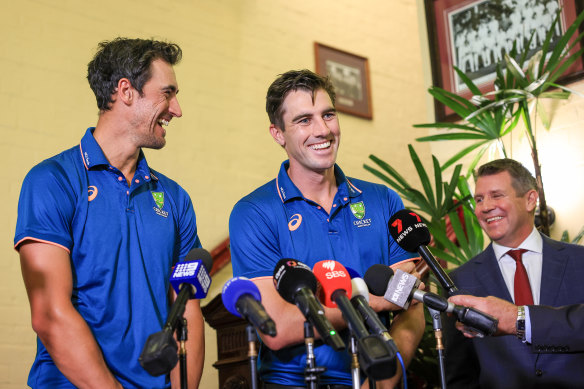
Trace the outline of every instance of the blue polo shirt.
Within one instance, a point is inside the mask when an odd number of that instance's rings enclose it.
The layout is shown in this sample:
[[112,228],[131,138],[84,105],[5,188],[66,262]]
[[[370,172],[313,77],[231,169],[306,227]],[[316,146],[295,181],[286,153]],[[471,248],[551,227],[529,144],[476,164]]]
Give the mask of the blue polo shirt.
[[[16,248],[25,240],[41,241],[58,246],[70,253],[73,276],[72,302],[89,326],[103,354],[106,364],[125,388],[169,388],[168,377],[151,377],[139,364],[138,359],[147,337],[154,332],[160,331],[166,320],[169,308],[168,297],[170,270],[174,263],[184,259],[190,249],[201,246],[198,238],[194,210],[188,194],[175,182],[149,168],[142,152],[130,188],[122,172],[110,165],[93,135],[93,128],[89,128],[79,145],[40,163],[29,172],[22,185],[14,243]],[[27,384],[35,388],[73,387],[56,367],[42,342],[37,339],[37,353]],[[71,347],[75,349],[75,339],[70,339]]]
[[[318,204],[304,197],[288,176],[287,171],[290,162],[284,161],[276,179],[269,182],[243,198],[236,204],[231,214],[229,227],[233,270],[234,276],[244,276],[250,278],[272,276],[275,265],[282,258],[291,258],[299,260],[311,267],[319,261],[332,259],[352,268],[362,274],[373,264],[391,265],[416,256],[400,248],[391,237],[387,225],[390,218],[395,212],[403,208],[403,203],[397,194],[386,186],[346,177],[338,166],[334,168],[338,188],[330,215]],[[306,365],[305,346],[301,344],[277,351],[262,347],[260,354],[259,369],[262,380],[283,385],[304,386],[304,369]],[[317,366],[326,366],[327,370],[321,377],[321,384],[342,384],[351,385],[350,357],[347,351],[337,352],[321,342],[315,350]]]

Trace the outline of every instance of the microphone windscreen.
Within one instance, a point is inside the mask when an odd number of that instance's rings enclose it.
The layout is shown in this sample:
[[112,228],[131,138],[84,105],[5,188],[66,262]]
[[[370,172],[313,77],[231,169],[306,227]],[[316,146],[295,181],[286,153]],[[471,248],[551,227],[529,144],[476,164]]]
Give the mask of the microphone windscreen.
[[391,279],[387,287],[386,293],[384,295],[385,299],[404,309],[409,307],[411,300],[410,296],[412,291],[418,287],[421,281],[416,277],[399,269],[397,269],[394,276]]
[[186,256],[185,261],[201,260],[208,274],[211,269],[213,264],[213,260],[209,252],[203,248],[195,248],[191,250]]
[[378,296],[384,296],[388,286],[389,281],[393,275],[393,270],[389,266],[380,264],[375,264],[368,269],[364,275],[364,279],[366,283],[371,294]]
[[176,263],[170,277],[170,282],[177,294],[180,293],[181,285],[188,284],[195,288],[191,298],[201,299],[206,297],[211,283],[211,278],[208,273],[207,265],[212,265],[212,259],[209,253],[205,250],[201,248],[197,248],[190,251],[187,255],[184,261]]
[[355,277],[357,278],[352,278],[351,282],[352,290],[352,297],[358,296],[362,296],[367,300],[365,301],[369,302],[369,291],[364,279]]
[[236,277],[226,282],[222,290],[222,300],[225,307],[229,312],[236,316],[241,317],[241,314],[237,311],[236,305],[241,296],[248,294],[252,296],[256,301],[261,301],[261,295],[259,289],[252,281],[245,277]]
[[390,219],[388,223],[389,230],[391,235],[397,244],[405,250],[409,252],[416,252],[420,246],[424,246],[429,244],[431,239],[430,233],[426,224],[422,221],[421,217],[411,210],[404,209],[395,213]]
[[310,268],[305,264],[296,260],[288,258],[284,258],[277,263],[274,272],[274,284],[278,292],[283,299],[293,304],[295,303],[294,297],[299,290],[305,288],[310,289],[313,293],[316,292],[316,279]]
[[313,272],[317,280],[321,285],[319,296],[319,298],[326,307],[336,307],[337,305],[332,297],[334,292],[338,290],[344,290],[348,299],[350,299],[352,291],[351,280],[347,271],[343,265],[336,261],[332,260],[318,261],[314,266]]

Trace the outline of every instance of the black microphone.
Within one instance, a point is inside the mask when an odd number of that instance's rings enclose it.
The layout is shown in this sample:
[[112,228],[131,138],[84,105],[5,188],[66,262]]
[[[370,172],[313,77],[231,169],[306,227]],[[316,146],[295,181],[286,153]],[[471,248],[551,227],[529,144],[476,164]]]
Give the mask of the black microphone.
[[301,262],[293,259],[286,259],[279,260],[274,270],[274,283],[278,292],[284,300],[297,306],[305,317],[318,332],[327,345],[331,346],[334,350],[341,350],[345,348],[345,344],[339,335],[325,315],[324,309],[314,296],[316,289],[316,278],[308,266]]
[[211,282],[209,274],[213,261],[209,252],[202,248],[195,248],[188,253],[185,260],[176,264],[172,273],[170,281],[173,287],[178,294],[171,308],[166,322],[162,330],[151,335],[147,338],[139,359],[141,365],[151,376],[158,376],[169,373],[178,362],[178,346],[172,334],[181,322],[186,306],[187,301],[192,298],[202,299],[207,295]]
[[[415,276],[397,269],[394,276],[392,269],[386,266],[378,267],[374,265],[365,273],[365,280],[368,285],[372,294],[382,296],[387,300],[401,307],[408,305],[414,299],[423,303],[430,308],[434,309],[441,312],[453,313],[457,318],[457,320],[484,335],[493,335],[497,329],[498,320],[487,314],[473,308],[466,307],[455,305],[444,298],[431,292],[426,292],[416,288],[419,282]],[[380,287],[385,284],[385,288]]]
[[224,306],[229,312],[236,316],[244,318],[263,333],[273,337],[277,334],[275,323],[265,310],[261,302],[261,295],[257,286],[251,281],[245,277],[235,277],[225,283],[221,295]]
[[408,252],[418,252],[433,272],[444,289],[451,295],[455,294],[458,290],[454,283],[425,245],[430,243],[431,237],[428,228],[419,215],[412,211],[407,209],[403,209],[395,213],[390,219],[388,223],[390,234],[398,245]]

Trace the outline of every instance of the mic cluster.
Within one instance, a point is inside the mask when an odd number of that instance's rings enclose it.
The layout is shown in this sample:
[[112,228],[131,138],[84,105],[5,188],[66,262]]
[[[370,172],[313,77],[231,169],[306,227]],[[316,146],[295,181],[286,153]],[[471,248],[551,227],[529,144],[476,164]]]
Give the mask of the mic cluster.
[[[316,263],[313,269],[298,260],[285,258],[276,263],[273,273],[273,282],[276,290],[284,300],[296,306],[326,344],[338,351],[346,348],[345,342],[327,318],[323,306],[339,309],[351,333],[356,341],[360,365],[367,375],[374,380],[388,379],[395,375],[397,368],[396,357],[398,350],[386,327],[369,304],[369,293],[380,296],[406,310],[413,299],[437,311],[451,313],[461,322],[484,334],[491,335],[495,333],[498,323],[496,319],[473,308],[454,305],[441,296],[418,289],[421,280],[410,274],[397,269],[395,273],[389,266],[378,264],[369,268],[363,278],[355,271],[334,260],[325,260]],[[193,298],[200,299],[206,297],[211,283],[209,273],[212,263],[211,255],[205,249],[194,249],[186,255],[185,261],[177,263],[169,280],[177,295],[162,331],[149,335],[139,359],[140,363],[147,372],[155,376],[169,373],[178,361],[177,346],[172,333],[182,324],[186,302]],[[392,216],[388,224],[389,230],[395,242],[407,251],[419,253],[432,270],[443,287],[452,295],[458,289],[426,247],[430,240],[429,230],[418,215],[408,210],[401,210]],[[222,291],[222,300],[225,307],[232,314],[243,318],[264,334],[272,337],[277,335],[276,324],[261,303],[261,295],[257,286],[246,277],[234,277],[225,284]]]

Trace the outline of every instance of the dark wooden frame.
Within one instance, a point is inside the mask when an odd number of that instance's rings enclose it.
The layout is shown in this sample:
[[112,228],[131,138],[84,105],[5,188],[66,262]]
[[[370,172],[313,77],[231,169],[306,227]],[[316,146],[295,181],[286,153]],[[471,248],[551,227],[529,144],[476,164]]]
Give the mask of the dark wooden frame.
[[[338,111],[368,119],[373,119],[368,61],[367,58],[356,55],[315,42],[314,45],[315,54],[316,72],[321,75],[330,76],[332,82],[335,87],[337,97],[335,106]],[[344,83],[340,78],[328,71],[334,67],[339,72],[343,71],[348,72],[353,71],[353,75],[358,74],[359,79],[357,84]]]
[[[424,0],[425,6],[432,73],[433,85],[467,98],[471,97],[469,90],[457,92],[454,87],[455,72],[453,68],[452,49],[450,38],[450,29],[447,25],[447,16],[454,13],[461,8],[481,4],[491,0]],[[581,0],[559,0],[562,9],[563,31],[572,24],[576,17],[584,8]],[[567,84],[584,78],[584,59],[579,59],[558,82],[562,84]],[[437,101],[435,101],[435,113],[436,121],[453,121],[459,119],[453,112]],[[494,69],[485,78],[493,77],[477,85],[485,93],[493,90]],[[579,50],[579,45],[575,45],[573,52]]]

